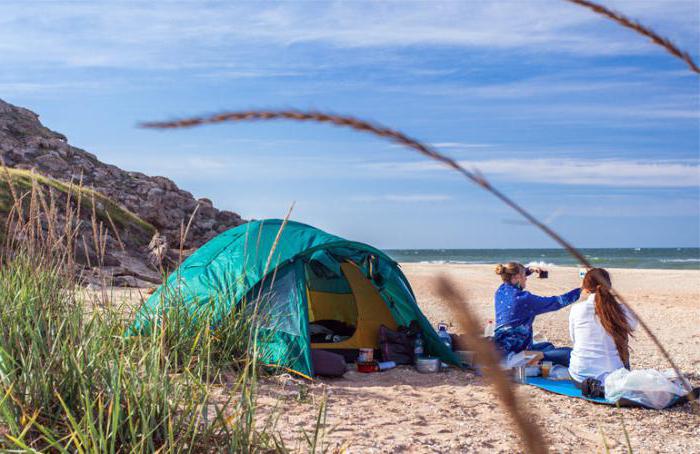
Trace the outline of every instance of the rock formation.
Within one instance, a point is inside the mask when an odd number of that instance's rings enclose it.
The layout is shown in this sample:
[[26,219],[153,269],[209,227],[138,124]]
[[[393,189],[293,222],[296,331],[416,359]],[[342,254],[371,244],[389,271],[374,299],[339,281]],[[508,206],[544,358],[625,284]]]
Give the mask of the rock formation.
[[110,261],[112,267],[121,268],[122,276],[129,276],[129,269],[134,279],[122,279],[122,284],[135,284],[147,273],[152,277],[157,275],[152,265],[149,272],[146,266],[149,252],[148,243],[157,243],[161,259],[168,254],[168,248],[180,248],[181,225],[187,223],[195,212],[183,249],[197,247],[221,232],[244,222],[237,213],[216,209],[209,199],[195,199],[192,194],[179,188],[173,181],[161,176],[148,176],[142,173],[123,170],[115,166],[101,162],[92,154],[68,144],[66,137],[45,127],[40,123],[38,115],[26,109],[15,106],[0,100],[0,156],[9,168],[33,170],[40,174],[65,183],[82,184],[111,200],[152,226],[157,231],[154,239],[132,234],[129,238],[139,237],[137,243],[129,240],[126,250]]

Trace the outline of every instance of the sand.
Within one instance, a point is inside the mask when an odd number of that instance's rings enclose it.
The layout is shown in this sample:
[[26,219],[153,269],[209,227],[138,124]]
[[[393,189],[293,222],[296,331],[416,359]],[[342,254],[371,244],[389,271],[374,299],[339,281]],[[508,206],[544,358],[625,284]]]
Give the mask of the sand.
[[[341,379],[320,379],[311,384],[286,376],[268,380],[262,388],[261,403],[281,405],[282,413],[277,426],[293,448],[307,449],[295,443],[302,430],[312,431],[325,394],[327,405],[323,441],[328,449],[350,452],[522,452],[519,439],[488,385],[472,372],[453,369],[434,375],[419,374],[410,367],[403,367],[382,373],[363,374],[351,370]],[[633,448],[637,452],[700,452],[700,416],[693,413],[688,405],[667,410],[619,409],[547,393],[527,385],[514,385],[517,393],[544,432],[554,452],[604,452],[603,438],[613,452],[626,452],[623,420]],[[613,269],[613,283],[647,323],[694,385],[700,386],[700,271]],[[493,319],[493,293],[499,282],[491,266],[403,264],[403,269],[414,288],[420,307],[432,323],[453,320],[433,288],[433,278],[446,274],[468,295],[467,302],[483,320]],[[528,289],[542,295],[559,294],[578,286],[581,281],[575,268],[553,267],[547,280],[531,278]],[[537,317],[535,329],[557,345],[569,345],[568,330],[569,307],[561,311]],[[632,367],[665,369],[669,366],[646,335],[639,331],[632,341]],[[459,334],[458,326],[451,330]]]

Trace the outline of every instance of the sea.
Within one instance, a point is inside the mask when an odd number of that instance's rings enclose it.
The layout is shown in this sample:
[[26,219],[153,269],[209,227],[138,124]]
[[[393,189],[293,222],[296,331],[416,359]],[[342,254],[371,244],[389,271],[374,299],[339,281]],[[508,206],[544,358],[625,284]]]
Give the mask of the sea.
[[[428,263],[437,264],[492,264],[516,261],[531,266],[579,266],[578,261],[562,249],[399,249],[385,251],[388,255],[398,262]],[[677,269],[700,270],[700,248],[603,248],[599,249],[579,249],[595,267],[612,268],[655,269]]]

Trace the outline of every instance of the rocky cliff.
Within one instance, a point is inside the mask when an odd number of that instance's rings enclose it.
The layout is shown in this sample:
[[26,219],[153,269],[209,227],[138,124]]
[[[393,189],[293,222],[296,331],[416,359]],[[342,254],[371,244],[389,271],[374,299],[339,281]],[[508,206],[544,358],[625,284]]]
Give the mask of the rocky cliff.
[[[66,137],[43,126],[35,113],[0,100],[0,154],[6,166],[15,169],[32,170],[58,182],[78,184],[103,196],[104,200],[98,202],[103,209],[105,200],[112,201],[127,213],[132,213],[144,221],[141,235],[127,235],[126,250],[116,253],[110,263],[124,276],[128,276],[129,269],[133,269],[133,275],[144,277],[149,254],[167,256],[170,249],[180,247],[181,226],[195,213],[184,245],[185,249],[197,247],[221,232],[244,222],[237,213],[216,209],[208,199],[195,199],[192,194],[179,188],[173,181],[161,176],[148,176],[142,173],[123,170],[115,166],[99,161],[95,155],[70,145]],[[122,279],[123,283],[135,283],[135,279]],[[153,266],[149,275],[158,277]],[[110,237],[110,241],[118,240]]]

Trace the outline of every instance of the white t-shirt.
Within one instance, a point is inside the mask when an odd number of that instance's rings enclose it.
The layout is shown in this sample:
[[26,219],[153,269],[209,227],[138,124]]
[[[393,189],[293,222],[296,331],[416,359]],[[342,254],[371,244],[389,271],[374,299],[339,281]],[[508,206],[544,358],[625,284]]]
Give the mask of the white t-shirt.
[[[570,337],[573,343],[573,349],[570,360],[569,373],[574,379],[580,382],[589,377],[597,378],[602,381],[607,374],[624,367],[623,363],[619,355],[612,337],[606,332],[595,314],[595,294],[591,294],[586,300],[573,305],[570,313],[569,322]],[[637,320],[624,308],[631,329],[636,329]]]

